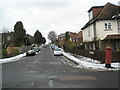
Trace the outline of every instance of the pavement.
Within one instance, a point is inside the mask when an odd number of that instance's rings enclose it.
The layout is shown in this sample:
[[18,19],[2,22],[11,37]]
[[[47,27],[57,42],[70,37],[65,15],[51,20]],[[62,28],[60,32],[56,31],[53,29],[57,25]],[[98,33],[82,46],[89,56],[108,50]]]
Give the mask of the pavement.
[[54,57],[53,52],[49,46],[45,47],[47,48],[42,48],[40,53],[34,56],[26,56],[21,58],[21,60],[14,62],[3,64],[2,65],[2,87],[5,88],[118,88],[118,72],[116,71],[103,71],[105,72],[99,71],[94,71],[83,69],[73,67],[77,65],[77,64],[71,61],[63,56],[55,56]]

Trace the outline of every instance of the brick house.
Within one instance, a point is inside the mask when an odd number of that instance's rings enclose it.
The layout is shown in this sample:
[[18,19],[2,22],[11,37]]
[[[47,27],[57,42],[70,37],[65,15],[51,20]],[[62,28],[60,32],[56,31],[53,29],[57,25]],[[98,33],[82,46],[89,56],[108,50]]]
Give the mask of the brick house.
[[71,32],[70,35],[70,40],[71,42],[76,44],[77,46],[81,46],[83,43],[83,34],[81,30],[80,32],[76,33]]
[[94,50],[106,50],[104,49],[108,46],[111,46],[113,51],[120,50],[120,6],[115,5],[110,3],[105,4],[107,5],[101,6],[94,6],[88,10],[89,17],[89,21],[84,25],[82,29],[83,31],[83,41],[85,45],[85,49]]
[[75,44],[77,45],[78,40],[77,39],[77,35],[78,37],[77,33],[70,32],[70,41]]
[[83,45],[83,32],[81,30],[79,33],[78,31],[77,38],[77,46],[79,46]]

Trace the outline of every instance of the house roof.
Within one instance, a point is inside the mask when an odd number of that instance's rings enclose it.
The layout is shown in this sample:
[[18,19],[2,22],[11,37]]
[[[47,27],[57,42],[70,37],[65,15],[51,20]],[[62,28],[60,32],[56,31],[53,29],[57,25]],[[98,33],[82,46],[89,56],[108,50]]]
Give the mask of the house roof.
[[106,20],[113,19],[111,18],[118,13],[116,13],[118,10],[118,6],[115,5],[110,3],[107,3],[104,7],[100,14],[98,15],[97,19],[104,19],[102,20],[106,19],[104,20],[108,19]]
[[77,38],[83,38],[83,35],[81,30],[77,35]]
[[120,19],[120,6],[118,6],[117,16],[116,14],[115,17],[115,18]]
[[89,12],[94,8],[103,8],[105,6],[95,6],[91,7],[88,11]]
[[[93,18],[86,23],[87,24],[83,26],[82,31],[84,29],[93,23],[98,20],[107,20],[116,19],[112,17],[118,14],[116,13],[118,12],[120,7],[110,3],[107,3],[100,12],[95,18]],[[100,7],[100,6],[99,5],[99,7]],[[90,10],[91,10],[91,9],[90,8]]]

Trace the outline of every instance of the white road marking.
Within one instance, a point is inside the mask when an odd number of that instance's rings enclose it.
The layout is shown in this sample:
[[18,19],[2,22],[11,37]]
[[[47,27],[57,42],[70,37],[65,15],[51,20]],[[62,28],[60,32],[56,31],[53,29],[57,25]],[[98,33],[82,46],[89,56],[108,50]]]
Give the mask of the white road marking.
[[55,80],[51,79],[48,84],[50,87],[53,87],[54,83],[54,81]]
[[35,83],[32,83],[32,85],[33,87]]
[[64,63],[62,64],[68,65],[63,59],[60,60]]

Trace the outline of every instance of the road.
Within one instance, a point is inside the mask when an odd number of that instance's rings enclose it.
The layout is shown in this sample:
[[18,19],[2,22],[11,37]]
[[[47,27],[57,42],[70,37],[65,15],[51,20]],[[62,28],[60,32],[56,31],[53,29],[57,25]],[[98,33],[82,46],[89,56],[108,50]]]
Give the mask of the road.
[[87,70],[73,67],[76,65],[76,64],[70,61],[63,56],[54,56],[52,51],[48,45],[46,48],[42,48],[40,53],[34,56],[27,56],[20,59],[19,61],[5,64],[2,65],[2,84],[3,88],[118,88],[118,72],[116,71],[100,71],[102,72]]

